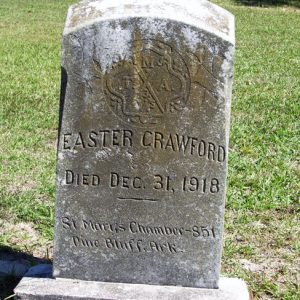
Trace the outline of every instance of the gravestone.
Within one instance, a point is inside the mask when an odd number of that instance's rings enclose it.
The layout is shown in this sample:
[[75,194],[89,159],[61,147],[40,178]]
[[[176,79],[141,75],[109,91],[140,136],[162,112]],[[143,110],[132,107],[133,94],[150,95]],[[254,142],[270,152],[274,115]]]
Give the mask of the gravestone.
[[[215,289],[207,299],[218,299],[218,290],[224,289],[224,278],[219,287],[228,151],[229,121],[234,49],[234,20],[231,14],[207,1],[191,0],[187,3],[181,0],[158,1],[112,0],[97,1],[83,1],[70,7],[63,35],[62,62],[62,84],[58,150],[54,256],[53,277],[57,280],[44,279],[42,283],[56,287],[66,279],[78,280],[64,285],[85,285],[90,292],[104,290],[111,285],[131,299],[124,291],[130,289],[137,295],[138,283],[148,295],[159,288],[150,285],[167,286],[184,286],[179,291],[170,287],[171,294],[183,295],[191,287],[198,288],[194,295],[179,296],[198,300],[201,292]],[[102,297],[94,299],[112,299],[110,294]],[[245,299],[239,294],[236,299]],[[150,296],[144,299],[158,299]],[[245,286],[241,285],[246,296]]]

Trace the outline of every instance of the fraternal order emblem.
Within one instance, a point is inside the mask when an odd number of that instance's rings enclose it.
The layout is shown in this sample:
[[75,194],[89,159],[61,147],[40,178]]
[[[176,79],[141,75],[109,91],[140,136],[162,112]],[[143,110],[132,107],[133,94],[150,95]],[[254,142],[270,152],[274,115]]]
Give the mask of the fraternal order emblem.
[[132,57],[121,60],[113,64],[111,68],[106,72],[104,83],[104,87],[109,105],[116,115],[128,123],[138,126],[144,126],[158,124],[167,114],[175,114],[181,111],[186,105],[189,97],[191,81],[188,68],[180,54],[170,46],[157,40],[137,40],[133,42],[133,50]]

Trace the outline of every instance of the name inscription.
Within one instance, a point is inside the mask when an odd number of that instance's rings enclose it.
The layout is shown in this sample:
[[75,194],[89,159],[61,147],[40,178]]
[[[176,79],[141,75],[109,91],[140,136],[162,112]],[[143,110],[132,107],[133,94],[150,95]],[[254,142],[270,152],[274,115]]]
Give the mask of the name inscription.
[[[62,134],[62,139],[60,144],[63,151],[74,151],[99,148],[101,149],[108,148],[130,148],[137,146],[147,149],[160,150],[165,150],[173,152],[178,152],[187,155],[199,157],[211,161],[219,163],[224,163],[226,159],[227,155],[225,146],[196,137],[174,133],[165,134],[157,131],[143,131],[135,140],[134,132],[130,130],[112,130],[107,129],[103,130],[92,130],[88,132],[66,133]],[[136,146],[133,142],[137,140]]]

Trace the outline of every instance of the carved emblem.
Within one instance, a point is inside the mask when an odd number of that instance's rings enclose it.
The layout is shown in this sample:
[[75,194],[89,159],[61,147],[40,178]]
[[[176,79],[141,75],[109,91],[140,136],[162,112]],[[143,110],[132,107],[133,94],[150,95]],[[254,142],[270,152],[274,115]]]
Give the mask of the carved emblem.
[[108,103],[115,114],[123,120],[133,125],[140,126],[144,126],[158,124],[166,115],[179,113],[186,106],[190,91],[191,82],[188,67],[180,54],[171,46],[156,40],[142,40],[141,39],[133,41],[133,49],[131,57],[120,59],[106,72],[104,80],[104,89]]

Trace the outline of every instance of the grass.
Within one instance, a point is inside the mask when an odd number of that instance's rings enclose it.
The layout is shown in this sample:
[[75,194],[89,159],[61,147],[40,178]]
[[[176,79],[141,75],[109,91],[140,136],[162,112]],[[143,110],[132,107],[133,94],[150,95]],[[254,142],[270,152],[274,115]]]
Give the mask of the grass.
[[[300,268],[299,254],[299,179],[300,173],[299,150],[300,80],[300,30],[299,23],[300,11],[297,7],[297,1],[286,1],[264,7],[243,5],[242,1],[228,0],[215,0],[215,2],[235,14],[237,45],[232,110],[229,173],[229,184],[227,196],[226,230],[223,258],[223,273],[245,279],[256,299],[300,299],[298,272]],[[60,72],[60,40],[67,8],[73,1],[2,0],[0,4],[0,74],[1,78],[0,99],[0,244],[38,256],[51,256],[51,242],[53,238],[53,209],[55,186],[55,149],[58,119]],[[0,297],[10,294],[8,288]]]
[[238,4],[254,6],[266,7],[275,6],[280,6],[285,5],[294,6],[299,8],[300,6],[300,4],[298,0],[236,0],[234,1]]

